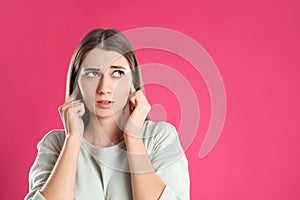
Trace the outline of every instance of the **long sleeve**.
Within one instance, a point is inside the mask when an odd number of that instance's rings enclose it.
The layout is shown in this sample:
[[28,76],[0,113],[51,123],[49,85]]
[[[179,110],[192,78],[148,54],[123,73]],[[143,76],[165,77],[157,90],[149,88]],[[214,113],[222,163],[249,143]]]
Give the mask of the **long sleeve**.
[[190,199],[190,181],[188,167],[188,161],[182,148],[179,140],[177,132],[174,126],[168,123],[164,122],[160,122],[157,129],[154,130],[154,143],[152,152],[150,156],[151,161],[155,170],[157,174],[166,185],[166,186],[159,200],[185,200]]
[[[63,143],[64,135],[58,132],[52,131],[43,137],[43,139],[38,143],[37,148],[38,151],[37,156],[30,170],[29,175],[29,193],[25,196],[24,200],[46,200],[45,198],[39,191],[46,182],[57,160]],[[55,134],[55,133],[59,133],[60,134]]]

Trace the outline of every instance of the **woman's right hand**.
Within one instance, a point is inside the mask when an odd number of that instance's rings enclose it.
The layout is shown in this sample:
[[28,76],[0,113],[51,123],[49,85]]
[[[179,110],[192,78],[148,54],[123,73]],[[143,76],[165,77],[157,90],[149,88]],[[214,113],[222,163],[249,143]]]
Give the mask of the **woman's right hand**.
[[84,129],[84,125],[82,117],[84,115],[85,111],[84,104],[82,100],[80,99],[76,99],[79,93],[79,89],[77,83],[76,86],[72,93],[67,99],[65,103],[63,105],[59,106],[58,110],[60,114],[63,123],[66,131],[66,137],[73,136],[77,137],[80,136],[79,138],[80,140],[83,135]]

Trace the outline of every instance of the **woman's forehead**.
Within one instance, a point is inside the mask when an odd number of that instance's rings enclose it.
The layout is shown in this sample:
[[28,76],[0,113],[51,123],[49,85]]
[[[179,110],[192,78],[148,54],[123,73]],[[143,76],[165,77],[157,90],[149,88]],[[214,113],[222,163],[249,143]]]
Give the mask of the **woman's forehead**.
[[82,68],[96,68],[102,71],[103,70],[104,71],[107,67],[112,66],[119,66],[124,68],[128,70],[130,70],[129,64],[127,60],[124,56],[119,53],[115,51],[104,50],[99,48],[95,48],[89,52],[85,57],[81,65]]

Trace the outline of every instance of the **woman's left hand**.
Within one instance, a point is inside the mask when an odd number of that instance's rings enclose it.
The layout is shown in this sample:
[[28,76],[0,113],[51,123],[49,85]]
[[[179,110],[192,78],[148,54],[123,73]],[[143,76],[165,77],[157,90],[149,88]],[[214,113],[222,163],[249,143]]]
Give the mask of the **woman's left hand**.
[[147,116],[151,108],[151,106],[147,100],[145,95],[144,94],[141,90],[135,91],[133,87],[131,89],[131,94],[129,98],[128,104],[127,106],[129,110],[129,116],[126,124],[125,125],[125,133],[131,135],[139,136],[140,131]]

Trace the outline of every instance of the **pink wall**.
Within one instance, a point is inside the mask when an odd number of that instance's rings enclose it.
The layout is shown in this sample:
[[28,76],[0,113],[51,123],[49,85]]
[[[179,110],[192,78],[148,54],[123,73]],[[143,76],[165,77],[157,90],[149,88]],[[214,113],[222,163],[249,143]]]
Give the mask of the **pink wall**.
[[[47,131],[56,128],[63,128],[56,108],[64,102],[65,80],[68,64],[74,49],[83,35],[93,28],[100,27],[114,27],[122,31],[142,27],[162,27],[178,31],[191,37],[204,47],[216,64],[223,80],[226,93],[226,119],[220,138],[211,152],[204,159],[199,159],[198,154],[208,128],[212,110],[208,87],[199,73],[183,59],[171,53],[154,50],[147,50],[137,53],[140,64],[159,63],[175,69],[188,80],[196,95],[200,113],[200,125],[192,144],[186,150],[189,163],[191,182],[191,200],[202,199],[209,200],[220,199],[293,200],[300,199],[300,143],[299,119],[300,107],[298,103],[300,99],[299,88],[300,17],[299,2],[295,0],[215,1],[164,1],[154,0],[144,4],[140,1],[120,1],[116,2],[86,1],[17,1],[0,2],[1,46],[1,113],[2,138],[0,142],[2,163],[0,167],[1,186],[0,199],[22,199],[28,190],[28,172],[36,155],[36,144]],[[167,120],[179,128],[181,112],[177,108],[181,101],[167,88],[156,85],[149,85],[147,89],[150,103],[163,105],[167,115]],[[182,121],[190,121],[195,118],[192,113]],[[184,138],[188,133],[180,133],[180,137]]]

